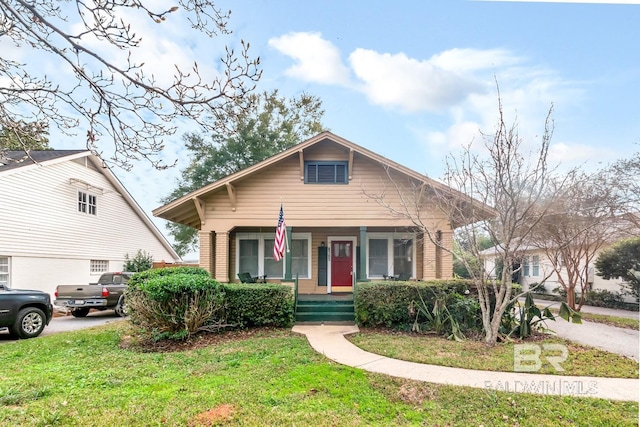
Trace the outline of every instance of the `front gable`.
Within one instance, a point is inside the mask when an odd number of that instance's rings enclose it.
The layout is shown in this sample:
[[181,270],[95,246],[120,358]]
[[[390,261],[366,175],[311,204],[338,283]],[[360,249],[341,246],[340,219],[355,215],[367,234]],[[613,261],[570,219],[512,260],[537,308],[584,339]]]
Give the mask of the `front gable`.
[[[419,192],[421,187],[443,187],[441,184],[328,132],[324,132],[318,136],[244,170],[219,180],[155,210],[154,215],[202,230],[231,229],[236,226],[271,226],[281,203],[285,206],[288,225],[306,225],[311,221],[318,226],[333,226],[338,218],[343,225],[358,226],[363,219],[369,220],[373,226],[412,226],[409,220],[402,220],[392,213],[388,206],[400,207],[400,196],[397,190]],[[443,222],[444,217],[438,210],[427,210],[426,218]],[[384,196],[385,207],[376,200]],[[424,196],[423,201],[428,204],[429,198]]]

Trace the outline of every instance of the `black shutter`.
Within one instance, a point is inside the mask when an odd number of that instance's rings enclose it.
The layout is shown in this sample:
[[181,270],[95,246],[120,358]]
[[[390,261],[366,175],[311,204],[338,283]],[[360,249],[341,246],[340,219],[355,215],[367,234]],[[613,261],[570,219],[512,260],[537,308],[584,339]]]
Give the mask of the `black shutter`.
[[318,249],[318,286],[327,286],[328,271],[327,250],[327,246],[319,246]]

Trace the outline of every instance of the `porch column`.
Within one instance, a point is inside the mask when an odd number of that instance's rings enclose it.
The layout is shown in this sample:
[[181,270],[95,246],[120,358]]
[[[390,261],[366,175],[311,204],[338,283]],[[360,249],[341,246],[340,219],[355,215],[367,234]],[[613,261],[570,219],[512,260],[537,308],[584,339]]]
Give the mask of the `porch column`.
[[199,239],[199,266],[204,269],[208,271],[212,276],[215,274],[213,262],[213,237],[211,231],[199,231],[198,235]]
[[447,279],[453,277],[453,256],[451,252],[450,252],[453,248],[453,230],[443,230],[441,233],[441,243],[442,247],[449,250],[440,249],[440,274],[441,272],[440,278]]
[[367,226],[360,226],[360,262],[359,281],[368,281],[367,276],[366,268],[367,260]]
[[425,232],[422,237],[423,245],[423,271],[422,276],[423,280],[431,280],[437,278],[436,268],[437,264],[436,259],[436,245],[433,243],[431,241]]
[[230,282],[229,269],[229,234],[227,230],[215,231],[215,251],[214,262],[215,274],[214,279],[219,282],[226,283]]
[[[284,281],[293,281],[292,274],[292,254],[290,248],[292,241],[292,227],[287,225],[286,230],[286,237],[287,241],[286,242],[287,247],[285,253],[285,274]],[[310,252],[312,248],[308,248]]]

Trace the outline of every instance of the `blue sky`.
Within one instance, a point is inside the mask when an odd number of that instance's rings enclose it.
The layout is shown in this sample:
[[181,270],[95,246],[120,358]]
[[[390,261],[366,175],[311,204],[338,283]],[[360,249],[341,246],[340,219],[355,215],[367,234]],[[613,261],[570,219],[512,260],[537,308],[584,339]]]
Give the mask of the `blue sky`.
[[[554,104],[555,133],[552,141],[551,160],[565,166],[580,164],[590,169],[640,151],[640,6],[638,1],[609,4],[446,0],[438,1],[237,0],[217,2],[220,8],[233,10],[229,26],[235,34],[223,41],[237,47],[241,38],[251,43],[251,55],[260,57],[263,73],[257,91],[277,89],[287,98],[305,92],[320,97],[325,111],[324,124],[334,133],[431,177],[442,177],[445,157],[472,141],[480,153],[479,132],[492,133],[497,116],[496,78],[499,84],[505,113],[511,121],[517,116],[521,134],[530,148],[539,141],[547,111]],[[139,30],[143,37],[142,57],[153,53],[160,79],[168,61],[197,61],[202,69],[214,69],[222,48],[221,39],[194,38],[194,33],[173,23],[172,18],[156,28],[147,24]],[[167,159],[179,158],[178,169],[155,172],[141,162],[129,173],[117,169],[113,170],[149,215],[173,186],[180,167],[187,163],[180,134],[167,141]],[[81,148],[83,144],[81,133],[77,140],[51,141],[54,148]],[[163,232],[164,222],[155,220]]]

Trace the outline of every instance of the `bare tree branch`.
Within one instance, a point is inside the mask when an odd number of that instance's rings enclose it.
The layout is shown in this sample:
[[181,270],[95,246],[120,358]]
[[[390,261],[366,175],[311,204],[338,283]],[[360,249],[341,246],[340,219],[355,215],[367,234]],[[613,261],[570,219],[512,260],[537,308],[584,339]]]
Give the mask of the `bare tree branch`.
[[[187,70],[176,64],[172,81],[160,83],[144,63],[135,61],[135,54],[141,47],[141,38],[131,25],[141,14],[159,25],[170,19],[186,19],[193,30],[214,38],[231,33],[227,26],[230,12],[223,13],[209,0],[178,0],[179,6],[158,10],[153,2],[138,0],[117,0],[60,2],[53,0],[0,0],[0,43],[39,53],[58,65],[61,70],[68,70],[74,78],[63,81],[54,81],[41,70],[7,57],[0,58],[0,128],[19,121],[47,123],[70,136],[80,129],[86,133],[86,146],[97,154],[109,153],[110,161],[129,169],[133,160],[146,159],[158,168],[167,167],[158,157],[164,146],[164,139],[175,134],[179,120],[185,119],[205,131],[224,127],[222,109],[243,108],[243,97],[252,90],[260,77],[259,60],[249,57],[249,44],[241,40],[239,53],[225,45],[217,77],[206,78],[195,61]],[[109,49],[126,52],[126,59],[121,61],[110,60]]]

